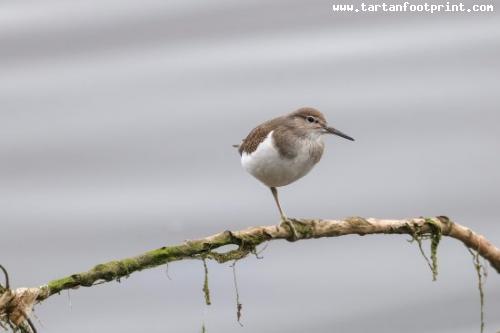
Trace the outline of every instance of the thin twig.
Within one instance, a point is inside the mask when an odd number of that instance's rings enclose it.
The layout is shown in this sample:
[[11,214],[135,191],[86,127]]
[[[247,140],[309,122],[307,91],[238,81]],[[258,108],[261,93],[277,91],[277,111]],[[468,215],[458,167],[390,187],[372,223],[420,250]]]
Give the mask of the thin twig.
[[261,256],[261,252],[262,254],[267,248],[269,244],[267,241],[263,246],[262,249],[261,249],[257,251],[256,247],[255,250],[253,252],[256,258],[259,259],[263,259],[263,256]]
[[412,242],[414,241],[417,242],[418,247],[421,254],[425,260],[432,273],[434,269],[432,264],[430,260],[426,254],[423,248],[422,241],[422,236],[420,236],[415,234],[413,235],[412,236],[412,240],[409,241]]
[[167,275],[168,280],[172,280],[169,274],[169,263],[167,260],[165,271],[166,277]]
[[1,265],[0,264],[0,268],[3,272],[5,277],[5,289],[10,289],[9,275],[8,274],[7,270]]
[[481,264],[479,254],[479,248],[474,252],[471,248],[466,247],[469,252],[472,256],[472,261],[477,274],[478,280],[478,287],[480,299],[480,332],[483,333],[485,324],[484,317],[484,306],[485,302],[484,297],[485,299],[484,292],[484,285],[487,273],[483,265]]
[[31,320],[30,318],[26,317],[26,320],[32,332],[33,333],[37,333],[36,327],[35,326]]
[[208,269],[206,261],[206,259],[203,259],[204,271],[204,279],[203,290],[205,298],[205,301],[206,305],[211,305],[210,292],[208,280]]
[[232,267],[234,285],[235,289],[236,297],[236,307],[237,311],[236,312],[237,317],[237,321],[241,327],[242,326],[244,325],[241,322],[242,305],[240,302],[239,290],[238,288],[236,272],[236,266],[237,260],[235,260],[232,265],[229,266]]

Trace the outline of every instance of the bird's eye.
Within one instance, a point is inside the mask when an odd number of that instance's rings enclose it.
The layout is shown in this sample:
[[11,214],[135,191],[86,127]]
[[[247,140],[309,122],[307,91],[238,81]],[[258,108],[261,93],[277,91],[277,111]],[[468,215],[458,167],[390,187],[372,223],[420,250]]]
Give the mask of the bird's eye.
[[311,116],[309,116],[305,119],[310,123],[314,123],[315,122],[315,118]]

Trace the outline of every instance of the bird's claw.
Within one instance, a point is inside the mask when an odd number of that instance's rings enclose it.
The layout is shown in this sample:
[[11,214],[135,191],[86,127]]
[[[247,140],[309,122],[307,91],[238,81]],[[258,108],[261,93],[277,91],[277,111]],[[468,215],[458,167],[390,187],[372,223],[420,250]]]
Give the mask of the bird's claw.
[[282,217],[281,223],[280,226],[282,226],[286,225],[291,232],[292,234],[292,236],[286,240],[293,242],[299,239],[298,233],[294,225],[292,220],[286,217]]

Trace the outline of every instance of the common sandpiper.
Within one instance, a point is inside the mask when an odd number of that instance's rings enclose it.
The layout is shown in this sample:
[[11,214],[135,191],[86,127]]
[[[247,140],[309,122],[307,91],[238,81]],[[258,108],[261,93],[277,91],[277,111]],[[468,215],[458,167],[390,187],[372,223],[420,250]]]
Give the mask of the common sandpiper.
[[353,138],[334,128],[329,126],[323,114],[319,111],[310,107],[303,107],[291,113],[269,120],[254,128],[238,147],[241,158],[241,163],[244,169],[268,187],[271,191],[281,216],[281,221],[289,226],[295,240],[297,236],[297,232],[292,224],[285,214],[279,202],[277,188],[287,185],[305,176],[321,159],[324,149],[324,144],[322,138],[324,134],[333,134],[354,142]]

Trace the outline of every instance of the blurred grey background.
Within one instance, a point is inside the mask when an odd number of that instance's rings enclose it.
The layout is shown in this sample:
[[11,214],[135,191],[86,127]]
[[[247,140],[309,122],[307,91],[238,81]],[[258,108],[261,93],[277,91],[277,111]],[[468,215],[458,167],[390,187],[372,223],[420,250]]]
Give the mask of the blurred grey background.
[[[96,264],[225,230],[279,222],[270,191],[244,172],[232,144],[238,143],[254,126],[267,119],[309,105],[323,110],[333,125],[358,139],[354,143],[328,136],[324,159],[307,177],[281,191],[282,204],[289,216],[335,218],[354,215],[393,218],[446,214],[500,244],[500,22],[498,12],[487,14],[333,14],[330,1],[160,1],[156,0],[0,1],[0,262],[10,270],[13,286],[31,286],[86,269]],[[42,332],[199,332],[204,321],[208,332],[479,332],[479,301],[476,276],[469,253],[459,242],[445,238],[439,250],[440,275],[435,283],[416,246],[400,236],[354,236],[294,243],[272,242],[263,253],[264,259],[249,258],[236,264],[243,312],[243,328],[237,324],[232,272],[229,265],[209,264],[213,306],[205,307],[202,293],[203,267],[200,261],[171,263],[167,278],[165,267],[138,273],[123,281],[61,294],[36,307],[37,325]],[[491,270],[486,289],[486,333],[500,330],[500,282],[498,274]]]

